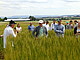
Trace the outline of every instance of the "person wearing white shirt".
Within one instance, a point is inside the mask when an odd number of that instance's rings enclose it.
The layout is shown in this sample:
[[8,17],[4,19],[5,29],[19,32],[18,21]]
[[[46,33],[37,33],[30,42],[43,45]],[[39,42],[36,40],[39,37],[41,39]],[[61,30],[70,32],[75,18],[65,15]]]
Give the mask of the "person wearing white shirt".
[[50,30],[49,23],[50,22],[46,21],[46,25],[45,26],[48,32]]
[[[9,26],[6,27],[4,31],[3,38],[3,47],[6,48],[6,40],[8,36],[12,35],[14,37],[18,36],[17,35],[17,31],[15,34],[13,29],[14,27],[14,26],[16,23],[15,22],[11,20],[9,23]],[[12,46],[14,46],[13,43],[12,41]]]
[[42,25],[45,26],[46,26],[45,20]]
[[22,28],[19,23],[18,23],[16,28],[17,32],[18,33],[22,31]]
[[57,26],[56,20],[53,20],[53,23],[51,23],[51,28],[53,31],[56,24]]
[[78,21],[76,19],[74,22],[74,28],[78,26]]

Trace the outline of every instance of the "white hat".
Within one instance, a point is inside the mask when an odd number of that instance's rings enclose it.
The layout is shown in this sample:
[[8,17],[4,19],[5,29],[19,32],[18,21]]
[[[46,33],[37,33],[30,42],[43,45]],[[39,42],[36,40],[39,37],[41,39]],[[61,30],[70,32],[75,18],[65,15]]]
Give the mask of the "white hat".
[[39,20],[39,23],[43,23],[43,20]]

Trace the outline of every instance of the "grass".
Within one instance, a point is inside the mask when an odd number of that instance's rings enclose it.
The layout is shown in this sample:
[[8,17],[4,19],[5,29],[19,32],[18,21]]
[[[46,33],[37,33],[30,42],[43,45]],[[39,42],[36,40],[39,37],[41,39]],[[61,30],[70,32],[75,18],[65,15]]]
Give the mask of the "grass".
[[[32,35],[32,33],[27,30],[28,23],[27,25],[25,21],[25,25],[24,22],[20,22],[21,25],[23,30],[22,31],[22,32],[18,34],[16,38],[14,38],[11,36],[10,35],[7,39],[7,48],[3,50],[2,49],[2,48],[0,49],[4,52],[4,59],[7,60],[80,60],[80,38],[76,39],[76,38],[73,34],[73,30],[66,30],[65,35],[65,36],[66,37],[62,38],[63,37],[59,38],[55,35],[54,31],[49,31],[49,33],[48,31],[49,35],[46,39],[46,37],[42,37],[37,40],[35,40],[35,39]],[[0,26],[0,34],[2,34],[4,29],[6,25],[6,23],[1,25]],[[13,47],[11,46],[11,42],[13,39],[15,47]],[[0,47],[2,47],[2,39],[0,37]],[[37,26],[37,24],[34,25]]]

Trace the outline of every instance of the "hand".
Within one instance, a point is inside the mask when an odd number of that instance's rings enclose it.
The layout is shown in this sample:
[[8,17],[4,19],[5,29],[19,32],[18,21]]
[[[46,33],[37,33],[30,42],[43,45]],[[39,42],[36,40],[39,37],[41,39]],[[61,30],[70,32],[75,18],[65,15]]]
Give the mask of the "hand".
[[76,33],[75,35],[80,35],[80,33]]
[[0,37],[3,37],[3,35],[0,35]]

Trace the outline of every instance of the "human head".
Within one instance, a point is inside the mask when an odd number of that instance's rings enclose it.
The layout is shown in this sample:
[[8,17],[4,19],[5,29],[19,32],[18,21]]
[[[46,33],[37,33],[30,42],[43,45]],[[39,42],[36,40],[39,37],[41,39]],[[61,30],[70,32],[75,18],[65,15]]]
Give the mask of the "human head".
[[56,20],[58,21],[58,25],[61,25],[61,20],[60,19]]
[[9,22],[9,27],[10,25],[13,29],[16,23],[12,20]]
[[53,22],[55,25],[56,20],[54,18]]
[[76,19],[74,22],[75,24],[78,23]]
[[80,20],[78,23],[78,27],[80,27]]
[[44,20],[39,20],[39,22],[38,22],[40,27],[42,27],[43,21]]
[[72,20],[71,19],[70,24],[72,24]]
[[30,22],[30,26],[32,26],[32,22]]
[[18,22],[17,27],[20,27],[20,24]]
[[45,24],[45,21],[43,21],[43,24]]
[[66,20],[66,24],[69,24],[68,20],[67,22]]
[[50,22],[46,21],[46,25],[47,24]]

